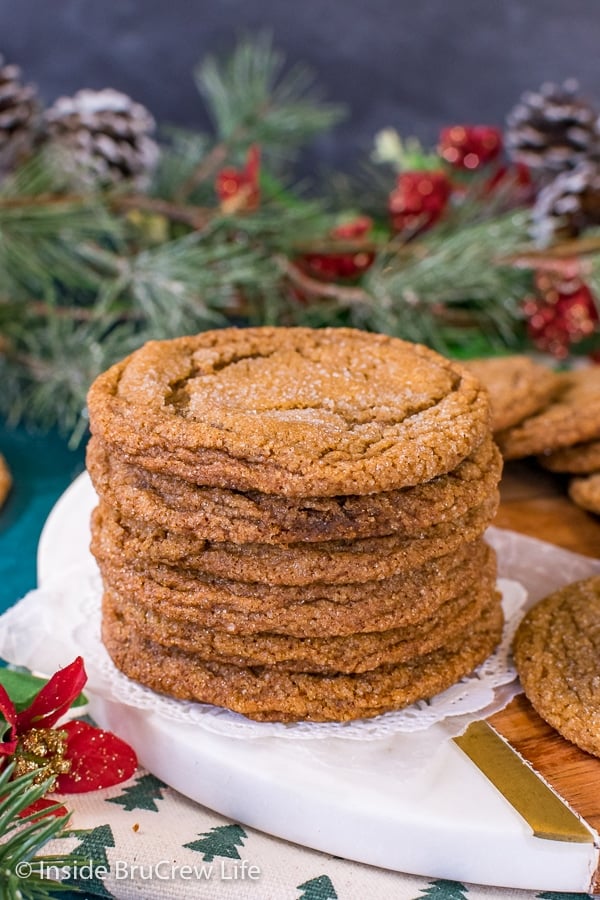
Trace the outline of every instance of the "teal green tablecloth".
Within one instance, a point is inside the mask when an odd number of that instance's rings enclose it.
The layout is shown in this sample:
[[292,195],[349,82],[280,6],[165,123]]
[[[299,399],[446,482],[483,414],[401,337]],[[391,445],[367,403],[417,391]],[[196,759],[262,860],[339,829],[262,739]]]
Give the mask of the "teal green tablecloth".
[[[11,429],[0,424],[0,452],[4,455],[13,476],[13,488],[4,506],[0,511],[0,612],[5,610],[36,585],[36,558],[39,536],[45,521],[55,502],[72,481],[84,469],[84,445],[74,451],[68,449],[66,441],[55,433],[44,435],[28,433],[24,428]],[[70,900],[85,895],[64,891],[56,899]]]
[[0,513],[0,612],[4,610],[36,585],[36,552],[40,533],[47,516],[55,502],[74,478],[84,467],[84,445],[74,452],[68,449],[66,441],[54,433],[48,435],[30,434],[23,428],[12,429],[0,424],[0,452],[5,456],[13,477],[13,489]]

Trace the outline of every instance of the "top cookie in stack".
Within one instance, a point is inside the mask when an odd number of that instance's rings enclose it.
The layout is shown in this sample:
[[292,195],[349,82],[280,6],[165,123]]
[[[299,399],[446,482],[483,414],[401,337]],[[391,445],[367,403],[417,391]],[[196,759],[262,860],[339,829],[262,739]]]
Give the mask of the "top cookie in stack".
[[501,460],[490,438],[488,400],[476,378],[428,349],[385,336],[346,329],[225,329],[170,341],[150,343],[97,378],[88,395],[92,430],[87,463],[101,501],[93,519],[93,548],[104,579],[103,638],[116,664],[132,677],[168,694],[220,704],[260,720],[339,720],[374,715],[431,695],[457,681],[490,653],[499,639],[502,617],[494,585],[494,559],[481,537],[496,509]]

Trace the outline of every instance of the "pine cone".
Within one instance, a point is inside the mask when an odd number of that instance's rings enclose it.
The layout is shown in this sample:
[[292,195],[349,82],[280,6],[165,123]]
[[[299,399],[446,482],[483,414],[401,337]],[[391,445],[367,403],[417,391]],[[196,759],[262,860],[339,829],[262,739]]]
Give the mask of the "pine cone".
[[126,181],[132,181],[137,188],[142,188],[157,161],[159,153],[158,146],[150,136],[155,127],[154,119],[146,108],[125,94],[112,89],[106,89],[99,91],[81,90],[72,97],[60,97],[46,113],[49,140],[52,147],[59,152],[68,166],[74,166],[75,173],[90,185],[108,187]]
[[540,191],[532,212],[532,233],[537,243],[545,247],[555,240],[575,237],[587,227],[600,224],[600,162],[596,159],[589,159],[582,162],[573,170],[560,173],[553,181]]
[[556,174],[573,168],[581,161],[594,153],[599,143],[598,114],[585,100],[578,96],[579,85],[570,78],[561,85],[546,83],[536,92],[526,92],[508,116],[505,140],[508,153],[516,162],[524,164],[534,171],[543,181],[550,181]]
[[41,108],[33,85],[23,85],[20,80],[21,74],[20,67],[13,65],[5,65],[3,58],[0,54],[0,173],[5,174],[28,156],[36,142],[41,124]]

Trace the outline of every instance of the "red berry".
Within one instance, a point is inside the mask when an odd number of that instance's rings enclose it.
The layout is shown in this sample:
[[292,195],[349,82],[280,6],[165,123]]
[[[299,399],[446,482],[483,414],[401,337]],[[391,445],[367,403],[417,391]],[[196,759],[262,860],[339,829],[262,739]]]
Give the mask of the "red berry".
[[473,171],[497,158],[502,149],[502,131],[496,127],[480,125],[475,126],[455,125],[441,130],[437,153],[450,165],[459,169]]
[[393,229],[398,232],[407,232],[413,236],[426,230],[436,223],[444,212],[451,194],[451,183],[443,171],[420,170],[402,173],[398,176],[396,188],[390,193],[388,204]]

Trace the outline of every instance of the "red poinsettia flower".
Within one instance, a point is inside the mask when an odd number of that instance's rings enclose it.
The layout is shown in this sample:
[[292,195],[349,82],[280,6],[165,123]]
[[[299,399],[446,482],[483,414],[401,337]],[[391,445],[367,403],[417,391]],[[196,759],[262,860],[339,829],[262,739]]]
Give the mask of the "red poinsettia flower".
[[438,147],[438,153],[445,162],[457,169],[473,171],[497,158],[501,152],[503,144],[501,130],[495,127],[483,125],[472,126],[464,125],[455,125],[441,130]]
[[258,207],[260,200],[259,175],[260,169],[260,148],[256,145],[252,145],[247,152],[246,163],[243,169],[228,167],[218,173],[215,184],[215,189],[223,211],[229,213],[254,210]]
[[[55,778],[52,790],[61,793],[77,793],[100,789],[120,783],[133,775],[137,767],[137,758],[132,748],[115,735],[78,720],[69,721],[55,728],[56,723],[65,714],[82,690],[87,678],[82,657],[77,657],[72,663],[54,674],[26,709],[18,713],[6,690],[0,684],[0,712],[6,723],[0,742],[0,767],[4,762],[15,761],[15,775],[39,769],[43,779],[53,774]],[[27,813],[45,809],[52,801],[42,799],[28,809]]]

